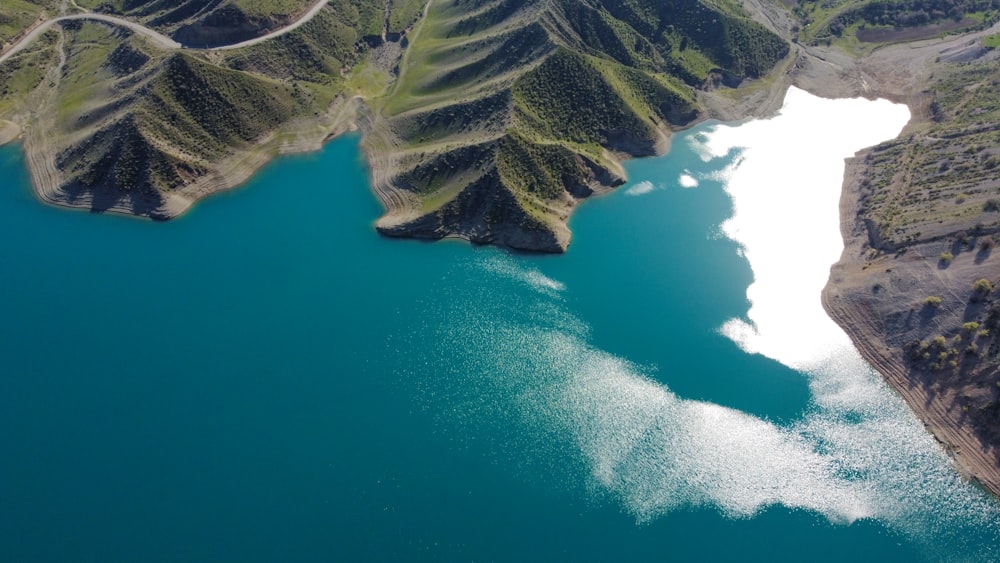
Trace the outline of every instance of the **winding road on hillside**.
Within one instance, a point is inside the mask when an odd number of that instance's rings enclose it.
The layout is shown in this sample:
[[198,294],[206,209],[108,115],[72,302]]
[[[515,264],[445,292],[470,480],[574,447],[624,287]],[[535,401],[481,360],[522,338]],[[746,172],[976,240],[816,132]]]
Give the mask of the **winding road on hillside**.
[[171,38],[141,24],[115,16],[95,13],[74,14],[56,17],[45,21],[19,40],[7,51],[0,56],[0,64],[15,55],[48,30],[51,26],[64,21],[77,20],[91,20],[104,22],[124,27],[149,39],[160,48],[167,50],[189,49],[202,51],[225,50],[237,49],[254,45],[270,40],[295,30],[309,21],[318,14],[326,4],[328,0],[318,0],[313,6],[295,21],[284,27],[259,37],[236,43],[208,48],[193,47],[181,44]]

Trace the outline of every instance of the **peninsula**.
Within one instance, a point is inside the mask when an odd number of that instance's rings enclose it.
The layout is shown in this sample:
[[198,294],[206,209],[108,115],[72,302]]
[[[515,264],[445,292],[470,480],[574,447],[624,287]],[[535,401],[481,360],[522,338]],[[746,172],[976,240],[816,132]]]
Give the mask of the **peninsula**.
[[434,239],[451,237],[533,251],[564,252],[571,241],[567,221],[576,204],[624,183],[623,159],[666,152],[672,132],[708,118],[731,120],[774,113],[790,83],[824,97],[883,97],[909,105],[913,119],[899,139],[865,150],[847,164],[841,209],[846,247],[823,296],[827,310],[943,443],[968,475],[1000,494],[1000,303],[993,297],[999,269],[992,250],[1000,238],[1000,98],[997,94],[1000,3],[996,0],[798,0],[271,0],[156,1],[146,0],[0,0],[0,143],[21,139],[37,196],[53,204],[170,220],[206,195],[239,185],[277,154],[316,149],[334,135],[360,128],[371,167],[372,188],[386,210],[375,226],[383,235]]

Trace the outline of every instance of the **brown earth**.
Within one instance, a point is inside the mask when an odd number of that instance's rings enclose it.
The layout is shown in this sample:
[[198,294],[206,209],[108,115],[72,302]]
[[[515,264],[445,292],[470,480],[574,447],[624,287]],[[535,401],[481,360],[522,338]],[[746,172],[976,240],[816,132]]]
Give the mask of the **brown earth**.
[[[973,282],[983,277],[995,281],[1000,273],[1000,258],[989,251],[976,252],[976,237],[960,249],[948,238],[920,242],[891,253],[877,250],[877,235],[863,219],[860,207],[867,155],[873,149],[866,149],[847,162],[841,201],[842,231],[846,245],[839,262],[832,267],[830,280],[823,294],[823,304],[833,319],[848,333],[858,350],[894,387],[956,462],[959,470],[1000,496],[1000,463],[995,406],[1000,396],[995,365],[976,363],[959,354],[953,370],[927,370],[907,360],[908,346],[937,334],[958,335],[964,322],[983,318],[989,299],[978,303],[971,297]],[[811,92],[856,95],[882,97],[907,104],[913,116],[901,135],[917,134],[931,124],[927,86],[953,53],[969,50],[983,36],[1000,31],[1000,24],[989,30],[953,37],[883,47],[857,62],[827,48],[804,51],[792,73],[793,81]],[[943,299],[939,307],[927,307],[923,301],[930,295]],[[941,253],[954,251],[955,259],[943,264]],[[977,337],[966,333],[966,343]]]

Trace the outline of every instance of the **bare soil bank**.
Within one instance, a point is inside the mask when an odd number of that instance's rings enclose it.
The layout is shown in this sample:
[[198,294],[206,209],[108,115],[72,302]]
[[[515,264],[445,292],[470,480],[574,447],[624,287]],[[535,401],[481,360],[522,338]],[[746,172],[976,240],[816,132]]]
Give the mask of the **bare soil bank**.
[[[959,252],[946,268],[941,268],[940,252],[953,249],[950,239],[912,245],[903,254],[872,253],[869,229],[860,214],[865,150],[846,162],[840,209],[845,248],[838,263],[831,268],[831,275],[822,297],[825,310],[845,330],[861,354],[891,384],[950,455],[960,472],[1000,497],[1000,428],[994,406],[1000,403],[997,366],[962,363],[957,370],[932,372],[913,368],[907,360],[907,345],[960,326],[982,312],[986,304],[970,305],[970,291],[974,281],[983,277],[996,281],[1000,274],[1000,252]],[[788,85],[794,85],[813,94],[829,98],[859,97],[884,98],[909,106],[912,117],[900,136],[910,135],[928,127],[932,120],[931,97],[927,91],[935,73],[951,62],[963,62],[986,54],[977,41],[983,36],[1000,32],[1000,24],[990,30],[881,47],[859,60],[837,48],[796,45],[784,69],[777,69],[771,80],[739,89],[709,92],[703,97],[712,117],[725,120],[766,117],[779,110]],[[944,302],[933,311],[927,311],[922,302],[930,295],[941,296]],[[757,14],[759,18],[769,17],[775,28],[790,25],[773,12]]]
[[[912,244],[902,252],[889,253],[872,250],[873,232],[863,219],[860,207],[863,195],[865,159],[870,148],[847,160],[840,209],[845,248],[839,262],[832,267],[831,276],[822,296],[825,309],[848,334],[859,351],[894,387],[953,458],[960,471],[1000,497],[1000,442],[995,405],[1000,397],[995,364],[971,360],[960,351],[954,368],[932,371],[915,366],[908,359],[914,343],[945,333],[951,346],[962,324],[982,317],[987,304],[970,299],[974,281],[981,278],[995,280],[1000,269],[1000,256],[993,252],[975,252],[976,240],[971,241],[967,251],[956,252],[953,260],[944,265],[939,257],[954,246],[949,239]],[[1000,25],[989,30],[955,37],[883,47],[857,62],[831,50],[813,49],[802,54],[791,74],[793,82],[818,95],[882,97],[907,104],[913,116],[902,135],[917,133],[931,123],[930,99],[926,91],[935,74],[950,58],[948,54],[972,48],[980,36],[998,32]],[[929,295],[942,298],[941,305],[929,308],[924,302]],[[963,348],[977,337],[965,331]]]

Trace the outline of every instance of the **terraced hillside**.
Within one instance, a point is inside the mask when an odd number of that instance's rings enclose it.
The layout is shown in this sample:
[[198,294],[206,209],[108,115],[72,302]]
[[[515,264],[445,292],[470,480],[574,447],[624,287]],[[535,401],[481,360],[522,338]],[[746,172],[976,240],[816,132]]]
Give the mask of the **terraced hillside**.
[[1000,102],[998,53],[979,50],[977,60],[959,63],[940,63],[926,95],[930,98],[926,123],[905,137],[873,147],[853,165],[860,195],[857,216],[868,242],[867,299],[880,311],[886,339],[893,348],[902,351],[915,380],[953,392],[953,408],[962,410],[986,444],[1000,444],[1000,310],[993,286],[998,282],[994,249],[1000,241]]
[[[109,23],[74,20],[60,23],[29,48],[0,65],[0,132],[14,124],[25,131],[25,147],[40,196],[55,203],[143,215],[164,219],[175,216],[203,195],[240,183],[277,152],[315,148],[328,136],[350,125],[341,113],[344,105],[342,68],[360,60],[359,37],[353,30],[369,24],[358,12],[326,8],[296,32],[253,47],[230,52],[231,59],[189,51],[165,51],[143,37]],[[384,11],[369,10],[368,19],[381,23]]]
[[925,131],[875,147],[866,158],[862,212],[869,225],[874,248],[891,253],[910,245],[955,238],[981,237],[1000,233],[1000,92],[997,88],[1000,78],[995,68],[996,56],[970,64],[958,65],[944,69],[927,94],[932,97],[929,107],[931,122]]
[[[436,238],[451,236],[533,250],[564,251],[570,239],[565,220],[579,200],[622,183],[621,158],[663,152],[671,132],[700,116],[698,89],[723,83],[734,86],[767,73],[788,51],[787,43],[752,19],[734,2],[687,0],[390,0],[383,2],[336,0],[319,5],[303,1],[82,0],[37,11],[94,9],[149,26],[188,46],[227,44],[261,34],[316,6],[323,6],[306,24],[271,39],[235,50],[173,49],[163,41],[156,45],[108,21],[64,20],[31,46],[0,65],[6,95],[0,102],[0,138],[10,136],[11,124],[23,129],[37,190],[51,202],[167,218],[181,212],[202,195],[239,183],[276,152],[309,148],[357,121],[366,129],[365,144],[373,163],[373,185],[388,211],[377,226],[386,235]],[[23,0],[2,0],[6,9]]]
[[994,0],[803,0],[794,3],[794,12],[802,21],[800,37],[802,41],[813,45],[851,39],[845,43],[859,42],[871,44],[912,41],[931,38],[943,33],[953,33],[960,30],[983,29],[1000,19],[1000,1]]
[[477,242],[556,252],[565,250],[570,238],[565,222],[574,206],[583,198],[623,183],[620,158],[664,152],[672,129],[686,125],[700,114],[695,90],[715,73],[733,84],[765,74],[789,49],[781,39],[744,15],[735,4],[722,9],[697,2],[558,0],[526,2],[509,0],[452,0],[435,2],[411,39],[397,80],[388,94],[376,102],[368,143],[372,151],[394,155],[387,174],[377,175],[375,188],[388,209],[377,228],[386,235],[434,238],[457,236]]

